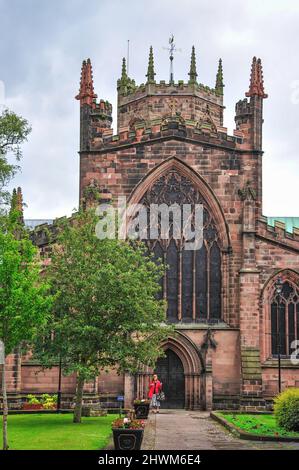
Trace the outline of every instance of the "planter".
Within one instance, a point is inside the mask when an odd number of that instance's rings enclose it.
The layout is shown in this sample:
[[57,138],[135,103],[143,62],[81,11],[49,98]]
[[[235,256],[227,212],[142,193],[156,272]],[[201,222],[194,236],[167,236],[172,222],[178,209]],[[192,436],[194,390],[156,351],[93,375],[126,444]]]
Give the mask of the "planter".
[[134,407],[136,419],[147,419],[148,417],[150,405],[150,403],[141,403],[137,404],[134,404]]
[[144,429],[131,429],[113,428],[113,438],[114,442],[115,450],[140,450],[143,438]]

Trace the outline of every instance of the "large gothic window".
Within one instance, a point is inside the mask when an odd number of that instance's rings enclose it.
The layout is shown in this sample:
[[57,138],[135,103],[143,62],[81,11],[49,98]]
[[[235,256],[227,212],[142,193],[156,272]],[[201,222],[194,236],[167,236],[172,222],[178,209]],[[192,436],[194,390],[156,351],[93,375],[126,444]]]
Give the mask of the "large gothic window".
[[[150,204],[165,204],[169,205],[177,204],[181,207],[185,204],[190,204],[194,210],[195,204],[202,204],[204,208],[203,215],[203,246],[197,250],[185,250],[185,241],[182,229],[180,239],[174,236],[174,223],[170,216],[170,230],[168,239],[158,238],[154,240],[146,240],[150,251],[154,253],[155,259],[159,260],[167,266],[165,275],[161,282],[161,298],[167,300],[168,308],[167,315],[169,322],[218,322],[221,317],[221,254],[216,224],[206,203],[196,188],[190,180],[173,169],[158,179],[144,195],[140,203],[148,208],[148,221]],[[149,226],[148,235],[149,239]]]
[[271,350],[273,356],[277,356],[279,353],[283,356],[290,356],[295,350],[291,347],[293,340],[299,340],[299,289],[289,282],[285,281],[282,286],[281,292],[277,293],[275,290],[270,301],[271,317]]

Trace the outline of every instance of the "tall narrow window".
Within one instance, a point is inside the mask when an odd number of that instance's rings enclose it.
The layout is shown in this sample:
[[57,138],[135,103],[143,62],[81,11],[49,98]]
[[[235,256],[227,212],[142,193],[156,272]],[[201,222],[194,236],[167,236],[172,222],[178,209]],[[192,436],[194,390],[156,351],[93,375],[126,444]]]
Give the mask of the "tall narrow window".
[[185,321],[192,321],[193,307],[193,251],[183,249],[182,252],[182,316]]
[[210,293],[212,293],[209,298],[210,306],[210,317],[216,319],[220,317],[221,307],[221,290],[220,292],[221,284],[221,256],[220,251],[218,245],[214,243],[211,248],[210,253]]
[[[154,260],[155,260],[157,264],[163,264],[164,259],[164,255],[163,250],[158,240],[154,247]],[[160,283],[160,290],[157,296],[158,299],[161,300],[163,299],[164,291],[164,287],[163,276],[160,280],[159,285]]]
[[167,287],[168,315],[168,319],[172,322],[177,321],[178,303],[178,272],[179,268],[178,263],[178,253],[176,245],[174,240],[171,240],[167,250],[167,258],[166,256],[167,264]]
[[274,292],[270,301],[271,323],[271,351],[273,356],[277,356],[279,354],[283,356],[290,356],[294,351],[292,344],[295,340],[299,340],[299,288],[287,281],[285,281],[282,286],[281,292],[279,293]]
[[196,269],[196,309],[197,317],[203,320],[207,318],[207,274],[206,270],[207,264],[207,251],[204,243],[203,246],[197,251],[195,255]]

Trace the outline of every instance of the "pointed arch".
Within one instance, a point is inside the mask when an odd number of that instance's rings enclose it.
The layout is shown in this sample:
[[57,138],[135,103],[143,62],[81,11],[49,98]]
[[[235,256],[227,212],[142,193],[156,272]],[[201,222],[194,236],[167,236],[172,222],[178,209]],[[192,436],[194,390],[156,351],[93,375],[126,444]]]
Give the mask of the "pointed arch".
[[[269,277],[262,288],[260,302],[261,315],[260,320],[260,333],[261,335],[260,340],[262,347],[262,360],[266,360],[271,357],[276,357],[279,349],[281,355],[288,356],[292,353],[292,342],[299,339],[299,272],[289,268],[284,268],[277,271]],[[281,292],[276,290],[276,283],[279,278],[281,282]]]
[[154,167],[148,174],[144,176],[134,189],[129,197],[128,202],[131,205],[138,204],[144,195],[151,187],[157,179],[174,169],[183,176],[189,179],[202,196],[211,212],[215,220],[219,233],[219,237],[221,244],[222,251],[229,251],[231,246],[228,224],[226,222],[224,213],[220,203],[216,195],[210,186],[203,177],[183,161],[174,156],[173,156]]
[[277,271],[268,278],[263,287],[261,293],[261,297],[262,303],[266,303],[268,299],[271,294],[275,284],[278,278],[281,278],[283,282],[284,281],[288,281],[298,287],[299,283],[299,272],[293,269],[289,268],[283,268]]
[[177,354],[181,361],[183,365],[185,375],[192,374],[201,374],[204,370],[204,361],[200,350],[190,338],[181,332],[177,331],[175,336],[170,336],[162,342],[161,346],[164,351],[170,349]]
[[[169,350],[173,351],[178,357],[182,363],[184,372],[185,392],[185,409],[198,409],[205,405],[205,393],[202,384],[202,380],[205,375],[205,363],[199,347],[186,335],[180,331],[176,331],[174,335],[170,335],[167,339],[162,342],[161,346],[164,351]],[[150,368],[147,366],[143,366],[137,376],[137,397],[142,398],[147,397],[149,383],[151,379],[154,369]]]

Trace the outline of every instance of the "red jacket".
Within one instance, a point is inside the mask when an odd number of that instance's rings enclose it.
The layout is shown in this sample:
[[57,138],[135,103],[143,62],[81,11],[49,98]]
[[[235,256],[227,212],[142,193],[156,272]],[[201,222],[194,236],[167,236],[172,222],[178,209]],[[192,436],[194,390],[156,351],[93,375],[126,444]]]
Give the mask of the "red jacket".
[[148,397],[151,399],[154,393],[158,394],[162,389],[162,384],[158,379],[156,383],[153,381],[150,383],[149,388]]

